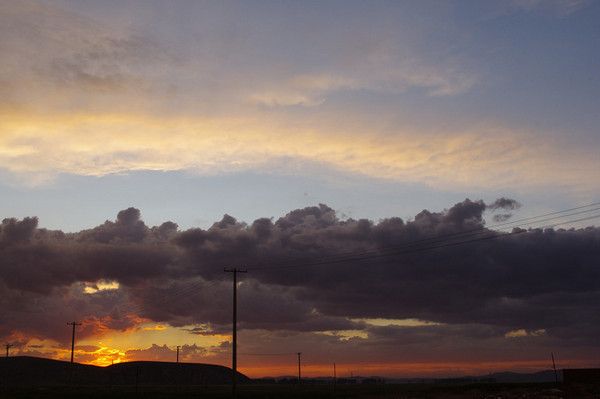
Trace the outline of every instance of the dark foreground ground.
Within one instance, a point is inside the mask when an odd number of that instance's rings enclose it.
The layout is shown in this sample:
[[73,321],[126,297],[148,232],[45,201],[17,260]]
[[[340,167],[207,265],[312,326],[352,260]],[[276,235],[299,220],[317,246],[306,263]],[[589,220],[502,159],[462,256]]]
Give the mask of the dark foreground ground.
[[[0,398],[39,398],[43,399],[66,398],[139,398],[148,399],[171,398],[231,398],[231,369],[222,366],[205,364],[155,362],[131,362],[102,367],[30,357],[13,357],[0,360]],[[557,375],[547,371],[531,374],[500,373],[488,375],[489,381],[476,378],[414,382],[382,383],[381,379],[373,378],[351,383],[341,378],[335,386],[331,380],[307,380],[300,384],[293,378],[276,382],[268,379],[252,380],[238,372],[238,399],[263,398],[356,398],[435,399],[439,398],[462,399],[551,399],[566,398],[585,399],[589,398],[600,399],[600,371],[596,369],[569,372],[570,381],[591,381],[596,385],[569,385],[554,382]]]
[[[239,385],[238,398],[384,398],[411,399],[415,398],[486,399],[522,399],[533,398],[540,399],[575,398],[579,399],[600,398],[600,386],[567,386],[550,383],[522,384],[486,384],[479,383],[462,385],[428,384],[398,384],[348,385],[335,387],[326,384],[301,386],[280,384],[260,385]],[[3,388],[0,398],[142,398],[147,399],[170,398],[231,398],[231,386],[216,386],[156,387],[148,386],[140,387],[130,386],[108,387],[104,386],[100,387],[89,386],[81,387],[56,386],[52,387],[21,387]]]

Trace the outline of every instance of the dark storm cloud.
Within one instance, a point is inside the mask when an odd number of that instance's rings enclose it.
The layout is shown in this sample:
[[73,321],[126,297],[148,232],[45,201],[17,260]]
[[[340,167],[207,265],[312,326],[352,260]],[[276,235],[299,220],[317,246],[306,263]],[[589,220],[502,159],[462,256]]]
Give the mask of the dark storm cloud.
[[35,217],[27,217],[20,221],[14,218],[8,218],[3,220],[0,229],[0,243],[7,245],[11,244],[11,243],[27,241],[31,239],[38,225],[38,219]]
[[[49,326],[57,313],[90,320],[89,335],[99,326],[124,330],[134,322],[126,315],[131,313],[176,326],[201,325],[195,333],[226,332],[230,324],[231,276],[223,272],[224,267],[249,267],[239,288],[241,329],[316,332],[359,330],[369,334],[371,342],[384,341],[386,334],[415,334],[426,340],[437,334],[460,334],[482,340],[488,333],[502,340],[509,331],[544,331],[544,336],[566,342],[577,332],[578,341],[571,344],[593,343],[600,326],[600,230],[596,228],[561,230],[533,230],[511,235],[484,229],[484,211],[513,210],[521,206],[514,200],[502,198],[490,204],[468,199],[441,212],[422,211],[409,222],[396,217],[375,222],[367,220],[338,220],[335,211],[324,205],[295,210],[276,220],[263,218],[246,225],[228,214],[207,229],[177,230],[177,225],[169,221],[157,227],[146,227],[135,207],[119,212],[117,219],[78,233],[66,234],[37,228],[37,218],[4,219],[0,237],[2,308],[2,335],[16,329],[59,338],[63,320],[54,334]],[[424,327],[377,327],[360,320],[376,318],[401,319],[413,318],[441,323]],[[82,282],[93,284],[100,280],[116,281],[122,286],[116,291],[102,291],[90,295],[82,293]],[[497,239],[475,241],[465,245],[446,245],[489,235],[498,235]],[[27,313],[40,306],[46,312]]]
[[502,197],[495,201],[490,205],[487,207],[493,210],[501,209],[506,210],[515,210],[520,208],[521,204],[517,201],[513,199],[510,199]]
[[496,222],[502,222],[506,221],[512,217],[512,214],[511,214],[505,213],[507,214],[497,214],[493,216],[493,220]]

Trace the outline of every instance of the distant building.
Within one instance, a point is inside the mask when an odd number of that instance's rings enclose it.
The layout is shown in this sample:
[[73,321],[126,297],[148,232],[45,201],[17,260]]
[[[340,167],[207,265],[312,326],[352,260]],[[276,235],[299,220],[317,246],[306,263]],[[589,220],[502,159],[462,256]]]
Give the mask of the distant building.
[[563,380],[565,384],[591,384],[600,385],[600,368],[587,368],[583,369],[563,369]]

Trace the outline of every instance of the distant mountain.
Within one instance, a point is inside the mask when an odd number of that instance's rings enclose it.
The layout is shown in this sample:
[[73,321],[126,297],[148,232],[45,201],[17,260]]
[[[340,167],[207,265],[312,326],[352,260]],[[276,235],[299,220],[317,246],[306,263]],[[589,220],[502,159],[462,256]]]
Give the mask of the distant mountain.
[[[0,359],[0,384],[12,386],[48,386],[69,384],[88,385],[220,385],[231,384],[231,369],[223,366],[206,364],[186,363],[152,362],[144,361],[120,363],[106,367],[101,367],[41,358],[22,356]],[[238,383],[247,383],[252,380],[238,372]]]
[[[546,382],[555,382],[556,378],[553,370],[538,371],[540,372],[530,373],[500,372],[490,374],[490,375],[478,377],[479,378],[488,378],[492,379],[496,382],[505,383],[513,383]],[[562,381],[562,372],[557,370],[559,381]]]
[[[386,379],[387,382],[404,383],[473,383],[480,382],[511,383],[536,383],[555,382],[555,375],[553,370],[538,371],[540,372],[528,373],[504,372],[491,373],[486,375],[443,378],[418,378],[396,379]],[[562,373],[559,369],[557,372],[559,381],[562,381]]]

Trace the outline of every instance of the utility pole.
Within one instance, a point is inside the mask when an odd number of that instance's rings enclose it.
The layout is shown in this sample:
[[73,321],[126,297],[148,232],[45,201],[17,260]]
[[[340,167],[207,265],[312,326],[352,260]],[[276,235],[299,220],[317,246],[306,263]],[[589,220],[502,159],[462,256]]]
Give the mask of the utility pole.
[[176,349],[176,363],[179,363],[179,354],[180,346],[177,346]]
[[233,314],[232,337],[232,397],[235,398],[237,397],[237,353],[237,273],[247,273],[247,270],[245,270],[234,268],[229,269],[225,267],[224,271],[233,274]]
[[336,372],[336,364],[334,361],[333,366],[333,372],[334,382],[335,382],[337,377]]
[[301,352],[299,352],[297,353],[298,361],[298,382],[300,385],[301,381]]
[[335,394],[337,380],[336,369],[336,364],[334,361],[333,366],[333,388]]
[[9,356],[9,350],[12,346],[13,348],[13,344],[7,343],[5,344],[6,352],[6,358],[10,357]]
[[553,353],[554,352],[551,352],[551,356],[553,365],[553,368],[555,376],[555,381],[558,385],[558,376],[556,368],[555,359]]
[[71,355],[71,363],[74,363],[74,352],[75,334],[76,326],[81,326],[81,323],[79,323],[75,321],[66,324],[72,326],[72,336]]

